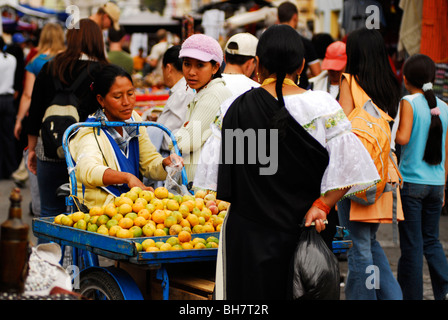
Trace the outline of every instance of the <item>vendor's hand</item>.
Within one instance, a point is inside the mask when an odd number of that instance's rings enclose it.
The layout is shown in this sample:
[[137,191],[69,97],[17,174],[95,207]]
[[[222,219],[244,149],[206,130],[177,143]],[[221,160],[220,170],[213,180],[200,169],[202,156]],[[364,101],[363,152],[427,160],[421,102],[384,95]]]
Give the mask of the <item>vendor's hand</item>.
[[311,223],[314,222],[315,224],[316,231],[320,233],[321,231],[325,230],[325,225],[324,221],[325,221],[327,216],[325,212],[322,210],[314,206],[312,206],[308,211],[305,216],[305,227],[307,227],[311,226]]
[[131,188],[135,187],[139,187],[143,190],[154,191],[154,189],[143,184],[143,183],[140,179],[135,176],[131,174],[129,174],[129,179],[127,183],[128,187]]
[[181,168],[184,166],[184,162],[182,157],[178,156],[179,155],[173,153],[169,156],[163,159],[162,163],[164,167],[169,166],[172,164]]

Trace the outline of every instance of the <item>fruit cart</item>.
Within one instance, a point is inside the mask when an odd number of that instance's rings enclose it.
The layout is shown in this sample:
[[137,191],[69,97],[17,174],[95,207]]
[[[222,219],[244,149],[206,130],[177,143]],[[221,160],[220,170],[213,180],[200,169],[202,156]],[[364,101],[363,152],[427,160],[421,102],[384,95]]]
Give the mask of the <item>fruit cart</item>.
[[[118,267],[114,266],[104,267],[100,266],[98,256],[102,256],[119,262],[124,261],[139,266],[145,266],[157,270],[156,278],[161,281],[163,299],[167,300],[169,296],[169,276],[165,267],[167,264],[200,261],[215,261],[218,253],[216,248],[150,252],[138,250],[136,244],[141,243],[148,238],[142,237],[124,239],[53,223],[54,217],[50,218],[33,218],[33,233],[38,237],[60,244],[65,253],[65,247],[72,248],[72,265],[70,266],[75,289],[85,296],[92,299],[109,299],[142,300],[143,296],[137,284],[129,273]],[[176,140],[170,131],[162,125],[152,122],[134,122],[128,123],[101,121],[103,122],[75,123],[66,130],[63,139],[63,146],[69,173],[71,194],[76,196],[77,186],[73,160],[68,149],[68,141],[71,134],[81,127],[97,127],[99,131],[101,127],[134,126],[155,126],[166,132],[172,138],[175,152],[180,155]],[[191,237],[205,239],[211,237],[219,240],[219,232],[195,234]],[[66,196],[67,210],[76,211],[73,197]],[[166,241],[170,236],[149,237],[155,241]],[[184,168],[182,174],[182,184],[186,185],[187,179]]]

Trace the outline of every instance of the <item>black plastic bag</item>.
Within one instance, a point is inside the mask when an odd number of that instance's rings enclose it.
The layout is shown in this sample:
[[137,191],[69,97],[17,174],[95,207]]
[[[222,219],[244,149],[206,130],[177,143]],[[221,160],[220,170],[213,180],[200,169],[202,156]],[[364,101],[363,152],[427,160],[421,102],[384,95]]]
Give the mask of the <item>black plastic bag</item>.
[[336,257],[326,244],[314,227],[308,227],[303,229],[293,257],[293,285],[292,292],[294,300],[339,300],[340,296],[340,275],[338,261]]

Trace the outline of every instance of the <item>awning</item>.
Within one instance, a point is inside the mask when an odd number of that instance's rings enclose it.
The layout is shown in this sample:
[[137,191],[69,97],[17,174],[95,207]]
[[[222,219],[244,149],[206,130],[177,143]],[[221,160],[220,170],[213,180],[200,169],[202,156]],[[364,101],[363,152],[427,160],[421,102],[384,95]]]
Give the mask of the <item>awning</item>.
[[174,26],[179,24],[179,21],[168,18],[163,17],[156,13],[147,11],[143,12],[140,12],[136,14],[132,14],[125,16],[121,16],[119,21],[120,25],[127,26],[155,26],[153,25],[162,26]]

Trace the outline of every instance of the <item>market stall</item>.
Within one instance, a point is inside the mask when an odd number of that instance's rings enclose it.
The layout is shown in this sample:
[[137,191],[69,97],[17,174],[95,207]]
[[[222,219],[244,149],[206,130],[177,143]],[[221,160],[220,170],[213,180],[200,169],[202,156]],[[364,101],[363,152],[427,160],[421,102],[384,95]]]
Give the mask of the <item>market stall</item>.
[[[76,291],[90,299],[129,299],[134,300],[143,299],[144,295],[138,285],[147,284],[147,278],[139,282],[133,279],[133,275],[142,271],[154,270],[162,288],[160,296],[164,299],[170,299],[170,279],[166,266],[178,263],[216,261],[220,227],[229,204],[223,202],[218,206],[218,202],[213,194],[198,193],[194,196],[187,192],[172,194],[164,187],[158,188],[153,192],[132,189],[114,200],[113,204],[104,207],[96,206],[84,209],[77,198],[77,185],[73,162],[68,149],[68,138],[78,127],[127,126],[155,126],[165,131],[173,139],[175,153],[180,154],[175,138],[167,128],[154,122],[139,122],[129,123],[107,122],[76,123],[68,128],[64,135],[63,144],[66,160],[70,175],[70,191],[66,198],[69,211],[52,218],[35,218],[32,223],[35,236],[60,244],[65,252],[65,247],[73,248],[71,262],[79,272],[74,276],[75,282],[79,284]],[[116,261],[116,265],[104,267],[100,266],[98,255]],[[184,168],[181,173],[182,186],[186,185],[187,181]],[[208,295],[202,298],[211,298],[210,283]],[[137,268],[136,273],[129,270]]]

